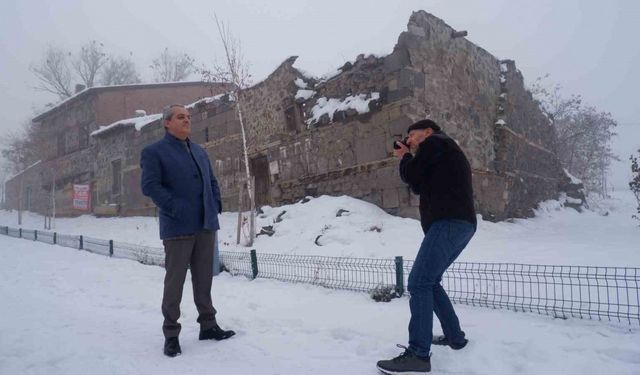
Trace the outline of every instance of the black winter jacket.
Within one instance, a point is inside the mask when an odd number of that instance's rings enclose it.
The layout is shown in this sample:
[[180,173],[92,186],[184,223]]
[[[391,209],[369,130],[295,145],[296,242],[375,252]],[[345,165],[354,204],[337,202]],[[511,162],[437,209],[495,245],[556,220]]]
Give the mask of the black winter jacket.
[[414,157],[409,153],[405,154],[400,163],[400,175],[402,180],[409,185],[413,192],[420,195],[420,208],[421,224],[425,235],[433,222],[440,219],[461,219],[477,225],[474,206],[471,170],[469,162],[457,143],[443,132],[435,132],[421,143]]

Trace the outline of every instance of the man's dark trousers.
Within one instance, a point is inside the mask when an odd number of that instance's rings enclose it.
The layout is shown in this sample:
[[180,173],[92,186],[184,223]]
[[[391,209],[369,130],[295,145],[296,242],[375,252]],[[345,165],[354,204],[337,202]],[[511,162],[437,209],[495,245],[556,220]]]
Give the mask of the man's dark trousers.
[[411,296],[410,301],[411,318],[409,325],[409,349],[417,355],[423,357],[429,357],[432,338],[433,316],[434,311],[439,318],[445,336],[453,343],[460,343],[464,341],[464,335],[461,330],[459,321],[449,298],[441,285],[441,280],[444,273],[466,246],[474,234],[476,229],[475,225],[467,221],[455,219],[442,219],[434,222],[428,230],[422,243],[408,279],[408,290]]
[[191,270],[194,299],[199,315],[197,321],[200,325],[202,330],[208,329],[216,325],[216,311],[212,305],[211,290],[213,272],[214,240],[215,232],[204,230],[196,234],[178,237],[164,240],[166,273],[164,283],[164,291],[162,305],[162,312],[164,317],[163,332],[166,338],[178,336],[182,327],[178,321],[180,314],[180,306],[188,266]]

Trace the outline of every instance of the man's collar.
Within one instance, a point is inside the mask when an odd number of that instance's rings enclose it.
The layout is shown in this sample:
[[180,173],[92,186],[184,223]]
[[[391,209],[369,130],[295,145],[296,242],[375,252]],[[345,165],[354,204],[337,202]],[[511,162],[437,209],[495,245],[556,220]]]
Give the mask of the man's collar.
[[181,144],[185,143],[185,142],[189,144],[191,139],[187,138],[184,141],[179,139],[167,131],[165,134],[165,139],[168,139],[169,141],[181,143]]

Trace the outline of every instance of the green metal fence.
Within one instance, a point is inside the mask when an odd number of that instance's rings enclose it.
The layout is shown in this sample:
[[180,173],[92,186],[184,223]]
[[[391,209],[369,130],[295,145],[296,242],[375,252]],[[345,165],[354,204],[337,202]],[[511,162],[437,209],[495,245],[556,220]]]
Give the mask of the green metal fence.
[[[453,302],[477,306],[539,313],[562,318],[571,317],[605,320],[617,320],[640,325],[640,268],[550,265],[536,265],[505,263],[454,262],[443,275],[442,284]],[[398,296],[403,296],[407,287],[407,278],[413,267],[413,261],[397,257],[390,259],[375,259],[269,254],[243,249],[239,251],[220,251],[220,257],[223,268],[233,275],[241,275],[251,279],[258,277],[278,280],[286,282],[306,283],[330,288],[369,292],[382,288],[393,291]],[[0,226],[0,234],[78,249],[112,257],[130,259],[149,265],[164,266],[164,252],[162,248],[130,244],[95,238]]]

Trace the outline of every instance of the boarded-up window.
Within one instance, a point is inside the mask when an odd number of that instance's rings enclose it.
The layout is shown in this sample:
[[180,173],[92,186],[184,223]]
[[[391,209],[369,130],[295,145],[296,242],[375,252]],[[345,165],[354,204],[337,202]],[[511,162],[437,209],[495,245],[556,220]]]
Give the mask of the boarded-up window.
[[112,195],[119,195],[121,191],[121,181],[122,163],[120,159],[112,161]]

